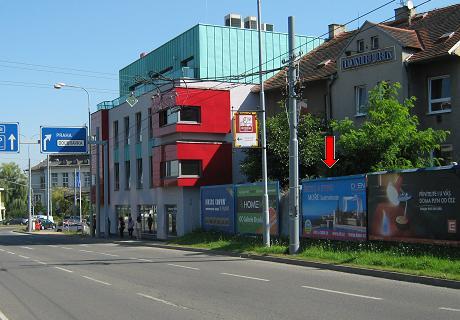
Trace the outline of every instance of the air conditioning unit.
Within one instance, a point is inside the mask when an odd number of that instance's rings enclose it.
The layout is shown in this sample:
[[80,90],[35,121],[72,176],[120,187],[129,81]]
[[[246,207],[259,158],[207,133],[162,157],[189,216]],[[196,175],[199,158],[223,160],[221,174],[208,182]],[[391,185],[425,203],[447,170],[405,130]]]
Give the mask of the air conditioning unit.
[[231,14],[226,15],[224,19],[225,21],[225,26],[233,27],[242,28],[243,26],[241,15],[237,14],[229,13]]
[[249,29],[257,29],[257,18],[254,16],[249,16],[244,19],[244,28]]
[[261,30],[264,31],[269,32],[273,32],[274,30],[274,26],[273,24],[263,23],[261,25]]

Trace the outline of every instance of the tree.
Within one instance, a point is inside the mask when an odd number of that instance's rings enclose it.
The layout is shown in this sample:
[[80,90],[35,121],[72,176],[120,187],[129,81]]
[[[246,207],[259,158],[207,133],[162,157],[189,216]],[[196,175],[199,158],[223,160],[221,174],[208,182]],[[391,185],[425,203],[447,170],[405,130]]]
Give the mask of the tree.
[[[278,180],[282,186],[287,186],[289,179],[289,126],[287,114],[283,111],[272,117],[267,118],[266,124],[267,132],[267,150],[268,178],[271,180]],[[312,175],[317,175],[317,166],[320,162],[324,148],[324,125],[320,119],[310,114],[304,114],[299,117],[298,130],[299,154],[299,178],[305,178]],[[250,181],[260,181],[262,176],[261,167],[261,149],[245,149],[246,157],[242,163],[241,169]],[[283,104],[281,108],[285,109]]]
[[[445,140],[449,132],[430,128],[423,130],[418,130],[419,122],[417,116],[410,114],[410,110],[414,107],[415,97],[405,99],[401,104],[398,100],[399,83],[390,84],[385,82],[380,82],[369,94],[368,113],[366,121],[360,126],[348,119],[332,122],[332,128],[338,135],[337,146],[340,162],[336,165],[335,174],[352,174],[386,170],[426,167],[433,165],[432,151],[440,148],[440,144]],[[439,164],[436,158],[433,164]]]
[[0,167],[0,185],[5,187],[5,200],[6,214],[10,217],[19,217],[26,216],[28,211],[27,206],[27,181],[26,177],[17,164],[10,162],[12,163],[3,163]]
[[72,208],[73,204],[72,203],[68,198],[66,194],[66,189],[64,188],[54,188],[52,194],[52,200],[54,211],[57,215],[69,214],[72,213]]

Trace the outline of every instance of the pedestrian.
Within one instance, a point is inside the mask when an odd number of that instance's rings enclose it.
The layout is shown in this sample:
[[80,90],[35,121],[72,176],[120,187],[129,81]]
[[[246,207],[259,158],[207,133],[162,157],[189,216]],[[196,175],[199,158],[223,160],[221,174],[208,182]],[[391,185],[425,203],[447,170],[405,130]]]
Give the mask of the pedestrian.
[[148,223],[149,233],[152,233],[153,219],[151,214],[149,214],[149,216],[147,220]]
[[123,238],[124,234],[125,225],[125,221],[123,216],[120,216],[119,219],[119,225],[120,237]]
[[132,240],[133,237],[134,223],[134,222],[131,216],[131,214],[129,214],[128,221],[128,230],[129,236]]
[[135,224],[136,238],[137,240],[141,240],[141,218],[140,213],[137,217]]

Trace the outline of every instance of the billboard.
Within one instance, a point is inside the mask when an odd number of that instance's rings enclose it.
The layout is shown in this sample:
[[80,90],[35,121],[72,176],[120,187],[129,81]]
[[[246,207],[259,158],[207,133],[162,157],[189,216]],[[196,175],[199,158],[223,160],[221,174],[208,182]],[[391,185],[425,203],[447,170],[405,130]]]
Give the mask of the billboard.
[[430,169],[377,174],[368,176],[369,236],[370,240],[380,240],[460,244],[460,202],[460,168],[458,167]]
[[211,186],[201,187],[200,191],[201,195],[201,218],[202,228],[206,231],[214,230],[215,231],[219,231],[227,233],[235,233],[234,200],[234,189],[233,185],[220,185],[216,186]]
[[302,223],[301,237],[340,240],[367,240],[366,195],[365,175],[358,176],[350,176],[312,180],[304,180],[302,184],[301,201]]
[[[263,207],[263,186],[260,182],[255,184],[250,184],[236,185],[236,208],[237,232],[241,234],[262,234],[263,230],[263,219],[262,215]],[[279,182],[272,182],[268,184],[270,235],[278,235],[279,231]]]

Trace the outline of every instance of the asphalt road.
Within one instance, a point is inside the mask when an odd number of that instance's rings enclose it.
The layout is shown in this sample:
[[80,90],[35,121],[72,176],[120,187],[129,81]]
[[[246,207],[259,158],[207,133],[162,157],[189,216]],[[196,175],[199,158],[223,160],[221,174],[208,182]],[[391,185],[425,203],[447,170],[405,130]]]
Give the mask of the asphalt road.
[[0,320],[57,319],[123,319],[330,319],[351,319],[355,320],[386,319],[419,320],[460,319],[460,290],[435,287],[324,270],[230,257],[191,252],[155,248],[128,241],[114,243],[59,235],[39,236],[14,233],[3,227],[0,231]]

